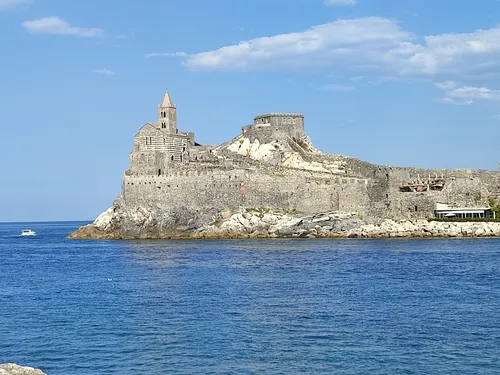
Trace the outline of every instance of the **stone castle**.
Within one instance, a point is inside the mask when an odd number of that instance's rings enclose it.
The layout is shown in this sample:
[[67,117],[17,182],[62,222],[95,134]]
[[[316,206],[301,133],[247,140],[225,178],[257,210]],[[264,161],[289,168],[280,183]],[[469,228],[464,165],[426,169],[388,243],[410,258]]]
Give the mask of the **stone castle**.
[[178,131],[176,119],[176,108],[167,92],[158,108],[158,122],[145,124],[134,138],[134,147],[130,155],[130,168],[125,174],[123,184],[123,200],[134,205],[153,203],[162,206],[184,205],[195,210],[209,209],[214,211],[233,210],[239,207],[260,207],[307,212],[335,211],[358,212],[363,216],[401,219],[433,217],[437,202],[462,207],[487,206],[489,195],[500,196],[500,172],[475,170],[426,170],[414,168],[379,166],[349,157],[325,154],[314,148],[304,129],[304,117],[299,114],[274,113],[256,116],[252,125],[244,126],[239,136],[219,146],[202,146],[195,141],[194,134]]
[[176,108],[167,92],[158,108],[158,123],[146,123],[134,137],[134,145],[130,157],[130,168],[125,172],[120,196],[114,203],[113,212],[120,217],[121,228],[135,228],[128,237],[136,237],[142,225],[138,220],[146,220],[150,228],[162,233],[174,232],[180,228],[194,228],[214,219],[247,208],[274,210],[311,214],[325,212],[355,213],[366,221],[375,223],[384,219],[411,220],[433,217],[439,204],[448,207],[488,207],[489,196],[500,198],[500,171],[462,169],[452,170],[427,170],[415,168],[381,166],[346,156],[326,154],[316,149],[304,130],[304,116],[300,114],[272,113],[256,116],[252,125],[242,126],[240,135],[222,145],[202,145],[196,142],[194,133],[178,131],[176,116]]

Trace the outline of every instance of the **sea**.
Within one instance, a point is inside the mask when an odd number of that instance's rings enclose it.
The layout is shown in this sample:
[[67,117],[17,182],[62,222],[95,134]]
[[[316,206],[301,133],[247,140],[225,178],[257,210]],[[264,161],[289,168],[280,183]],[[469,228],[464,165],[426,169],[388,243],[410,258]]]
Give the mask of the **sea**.
[[[351,239],[337,240],[285,239],[194,241],[124,241],[70,240],[65,237],[84,222],[53,222],[49,223],[0,223],[0,363],[12,362],[41,369],[49,375],[67,375],[240,374],[500,374],[500,239],[407,239],[373,240]],[[20,237],[22,229],[32,229],[39,234],[35,237]]]

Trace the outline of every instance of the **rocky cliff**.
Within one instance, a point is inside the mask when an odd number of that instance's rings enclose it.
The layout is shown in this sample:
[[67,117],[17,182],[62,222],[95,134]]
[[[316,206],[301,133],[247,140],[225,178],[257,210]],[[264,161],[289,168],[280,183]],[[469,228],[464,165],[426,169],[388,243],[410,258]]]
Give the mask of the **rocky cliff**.
[[[134,145],[130,155],[130,168],[124,173],[121,192],[111,208],[98,217],[95,222],[76,231],[70,238],[97,238],[120,239],[147,238],[200,238],[277,236],[322,237],[391,236],[396,232],[386,229],[392,225],[397,233],[421,235],[445,233],[423,220],[433,217],[438,203],[456,207],[487,207],[489,198],[500,198],[500,171],[453,170],[427,170],[377,165],[346,156],[324,153],[317,149],[305,131],[303,115],[297,114],[268,114],[257,116],[252,125],[244,126],[238,136],[218,146],[203,146],[194,141],[194,134],[179,132],[174,121],[171,127],[165,126],[165,111],[177,113],[167,92],[159,112],[159,122],[145,124],[134,137]],[[468,228],[456,232],[454,227],[450,234],[471,235]],[[403,222],[406,229],[395,228]],[[484,227],[485,233],[492,233],[488,228]]]
[[71,234],[70,238],[88,239],[92,238],[111,239],[210,239],[233,238],[393,238],[416,237],[485,237],[500,236],[500,222],[441,222],[424,220],[408,221],[385,220],[378,224],[369,224],[355,213],[347,213],[327,212],[310,215],[291,212],[272,212],[266,209],[254,210],[242,210],[233,214],[227,213],[219,217],[209,218],[205,223],[202,216],[196,217],[181,211],[167,215],[163,212],[148,212],[144,210],[138,210],[130,214],[128,218],[121,217],[111,208],[102,214],[92,223]]

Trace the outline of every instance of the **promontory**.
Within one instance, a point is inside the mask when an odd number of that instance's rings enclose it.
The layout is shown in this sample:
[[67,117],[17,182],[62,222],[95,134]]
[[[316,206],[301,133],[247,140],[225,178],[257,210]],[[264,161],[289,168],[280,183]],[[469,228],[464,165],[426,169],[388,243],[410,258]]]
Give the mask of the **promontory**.
[[[167,91],[157,109],[157,122],[144,124],[135,136],[130,158],[130,168],[124,173],[121,193],[111,206],[93,222],[71,234],[69,238],[134,239],[284,237],[375,237],[500,236],[500,222],[494,221],[500,199],[500,171],[462,169],[445,170],[382,166],[341,155],[326,154],[316,149],[305,131],[303,115],[291,113],[269,113],[256,116],[251,125],[243,126],[239,135],[227,142],[219,145],[203,145],[197,142],[193,133],[180,131],[177,126],[176,108]],[[451,217],[465,221],[448,222]],[[444,221],[428,221],[429,217]]]

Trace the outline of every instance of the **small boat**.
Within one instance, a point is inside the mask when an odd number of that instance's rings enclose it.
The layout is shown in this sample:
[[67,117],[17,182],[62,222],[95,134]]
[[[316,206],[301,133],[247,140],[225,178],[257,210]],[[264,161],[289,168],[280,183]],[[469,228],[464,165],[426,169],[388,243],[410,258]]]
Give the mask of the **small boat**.
[[22,231],[21,236],[36,236],[36,232],[33,231],[29,229],[27,229]]

